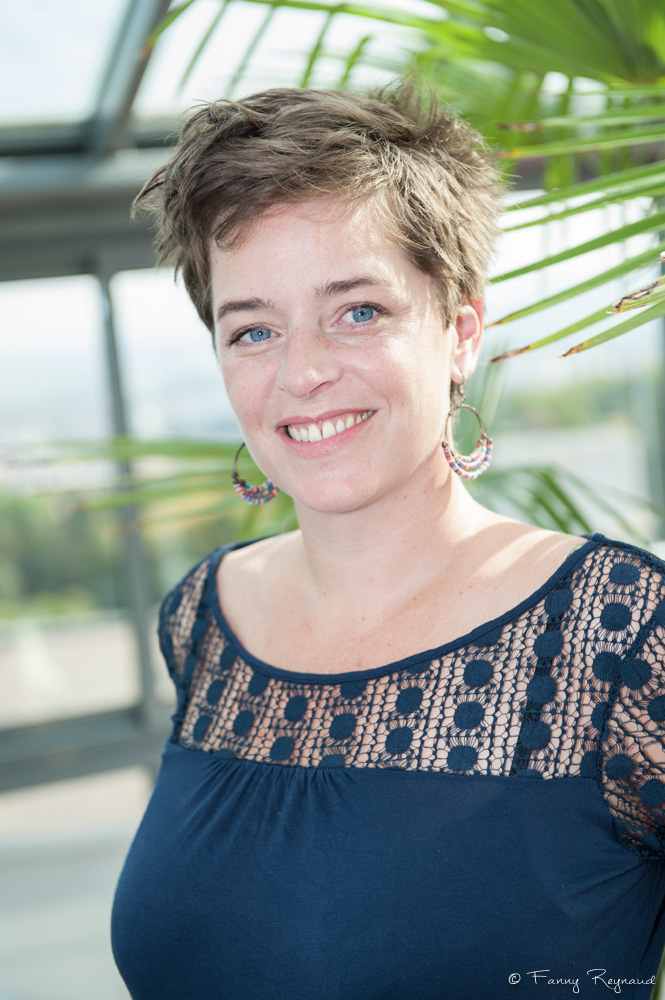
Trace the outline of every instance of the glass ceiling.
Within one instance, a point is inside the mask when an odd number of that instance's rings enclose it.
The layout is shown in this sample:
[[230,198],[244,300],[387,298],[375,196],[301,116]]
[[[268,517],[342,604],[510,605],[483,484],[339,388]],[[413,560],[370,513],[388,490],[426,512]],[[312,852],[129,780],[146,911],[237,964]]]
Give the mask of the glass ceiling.
[[[404,64],[409,31],[379,21],[338,14],[331,20],[325,12],[288,8],[275,9],[267,4],[239,1],[197,0],[158,41],[134,103],[133,113],[141,119],[177,114],[201,101],[253,92],[271,86],[294,86],[302,84],[311,52],[324,30],[321,53],[306,84],[312,86],[338,86],[343,75],[348,54],[365,38],[363,60],[351,71],[355,84],[380,83],[392,79]],[[406,3],[383,3],[383,8],[401,7],[432,16],[432,5],[421,0],[410,0]],[[205,39],[204,47],[197,56],[197,50]]]
[[3,5],[0,39],[0,125],[7,126],[75,123],[92,116],[97,105],[107,65],[118,40],[132,0],[104,0],[98,3],[87,0],[22,0]]
[[[168,8],[168,0],[56,0],[23,0],[3,7],[3,30],[0,36],[0,142],[23,129],[31,131],[30,152],[36,151],[34,133],[41,127],[52,136],[55,128],[93,127],[108,118],[121,115],[125,144],[134,124],[144,129],[149,122],[160,123],[162,137],[171,132],[164,122],[201,101],[250,92],[270,86],[338,86],[344,77],[349,53],[360,44],[363,58],[346,74],[355,85],[379,84],[395,77],[406,60],[409,29],[376,19],[291,8],[246,0],[194,0],[158,40],[147,60],[143,44],[156,23],[160,23]],[[425,0],[382,0],[381,9],[400,8],[432,18],[433,5]],[[317,49],[317,59],[309,67],[311,51]]]

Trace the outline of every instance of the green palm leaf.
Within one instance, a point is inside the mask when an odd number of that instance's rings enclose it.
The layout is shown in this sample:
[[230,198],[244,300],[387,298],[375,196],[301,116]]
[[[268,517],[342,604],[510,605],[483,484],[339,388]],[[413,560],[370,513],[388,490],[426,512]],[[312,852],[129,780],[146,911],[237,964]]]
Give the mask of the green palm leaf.
[[[582,282],[564,289],[554,294],[513,312],[506,316],[487,325],[488,328],[506,324],[559,304],[594,288],[623,276],[639,267],[655,262],[658,258],[658,250],[649,249],[643,253],[627,259],[614,267],[601,272]],[[665,243],[661,249],[665,252]],[[641,301],[641,306],[647,303]]]

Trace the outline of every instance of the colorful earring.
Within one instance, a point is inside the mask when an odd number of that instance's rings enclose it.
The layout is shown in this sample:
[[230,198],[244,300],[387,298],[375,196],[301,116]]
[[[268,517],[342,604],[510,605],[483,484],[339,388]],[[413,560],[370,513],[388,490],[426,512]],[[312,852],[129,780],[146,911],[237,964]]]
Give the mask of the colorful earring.
[[253,505],[257,505],[266,503],[275,498],[279,491],[270,480],[267,480],[259,486],[251,486],[242,478],[238,475],[237,468],[238,459],[241,451],[245,446],[243,441],[235,455],[231,477],[234,489],[246,503]]
[[[445,457],[450,467],[460,478],[468,480],[475,480],[485,473],[489,467],[491,461],[493,448],[491,439],[478,412],[471,406],[464,402],[465,395],[462,385],[459,385],[459,402],[450,409],[446,423],[444,440],[442,444]],[[454,414],[462,409],[470,410],[478,420],[481,432],[474,449],[470,455],[465,456],[451,450],[448,439],[448,425]]]

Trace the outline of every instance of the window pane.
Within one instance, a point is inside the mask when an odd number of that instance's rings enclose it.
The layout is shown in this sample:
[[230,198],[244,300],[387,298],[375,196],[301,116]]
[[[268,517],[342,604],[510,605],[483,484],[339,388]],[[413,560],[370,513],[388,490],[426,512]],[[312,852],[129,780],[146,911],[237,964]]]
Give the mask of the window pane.
[[236,421],[228,401],[209,332],[198,317],[183,287],[174,283],[172,271],[149,269],[119,273],[112,279],[111,290],[127,403],[127,412],[132,433],[142,437],[184,437],[235,438],[238,432]]
[[37,0],[3,4],[0,38],[0,126],[77,122],[92,114],[106,68],[111,58],[117,35],[128,7],[128,0],[106,0],[102,3],[92,3],[88,0],[59,0],[56,4]]
[[114,483],[115,470],[105,462],[29,462],[28,455],[35,446],[45,449],[49,442],[100,438],[110,433],[110,404],[105,371],[101,302],[97,282],[91,276],[0,284],[0,311],[4,317],[0,352],[0,682],[4,694],[0,707],[0,726],[30,723],[136,703],[138,695],[138,676],[134,636],[125,612],[128,602],[122,539],[113,512],[72,513],[70,501],[54,496],[37,497],[38,493]]

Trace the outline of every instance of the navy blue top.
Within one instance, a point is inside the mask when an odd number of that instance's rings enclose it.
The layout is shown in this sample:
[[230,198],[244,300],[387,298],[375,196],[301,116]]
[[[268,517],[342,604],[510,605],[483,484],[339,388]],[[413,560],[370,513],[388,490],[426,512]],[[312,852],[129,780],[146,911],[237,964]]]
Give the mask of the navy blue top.
[[376,669],[318,674],[286,670],[258,660],[239,644],[219,608],[215,570],[230,545],[211,552],[167,595],[160,610],[159,641],[179,699],[155,788],[118,882],[112,916],[112,951],[133,1000],[464,1000],[569,997],[649,998],[665,941],[665,564],[646,551],[593,534],[528,600],[458,640]]

